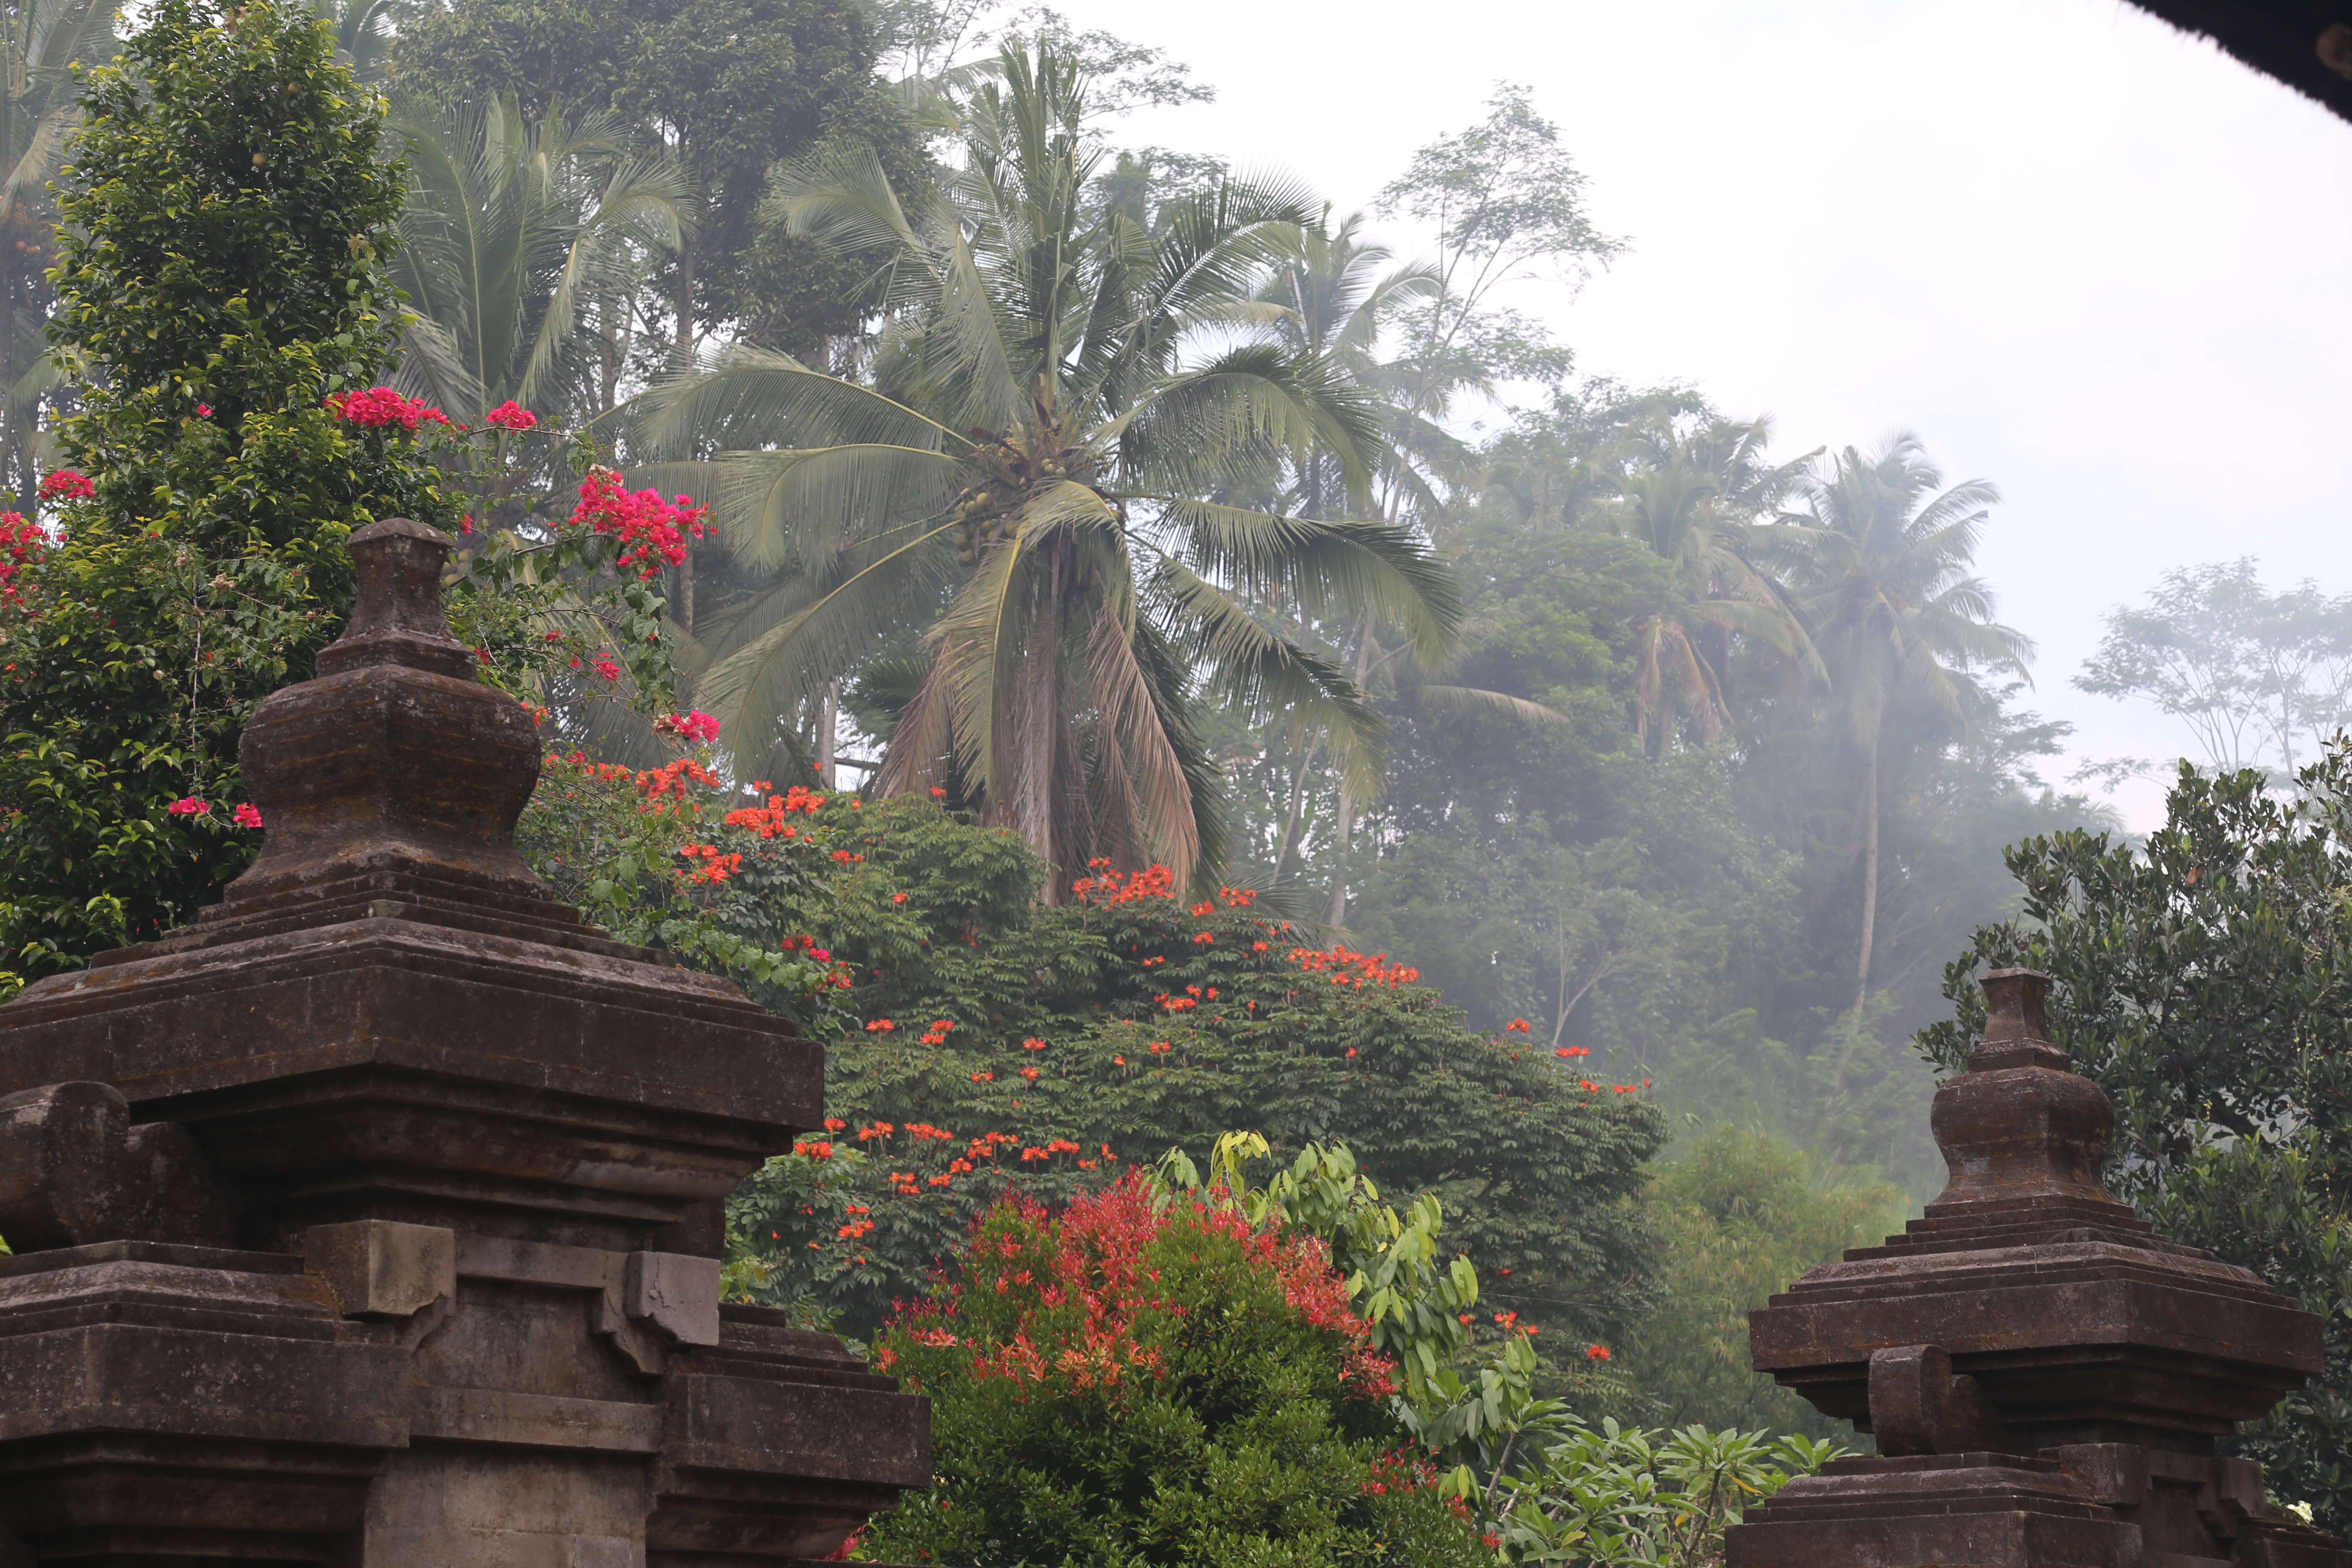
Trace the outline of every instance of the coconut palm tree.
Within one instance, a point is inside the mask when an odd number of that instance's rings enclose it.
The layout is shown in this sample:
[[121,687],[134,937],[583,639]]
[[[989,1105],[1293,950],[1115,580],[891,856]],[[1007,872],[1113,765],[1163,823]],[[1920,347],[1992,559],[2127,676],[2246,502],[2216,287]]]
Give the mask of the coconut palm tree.
[[844,147],[778,177],[789,225],[847,253],[885,248],[895,258],[878,285],[888,324],[866,386],[742,349],[658,394],[646,438],[674,448],[689,437],[726,447],[723,516],[737,551],[781,575],[712,639],[701,692],[747,763],[762,762],[785,716],[905,627],[923,626],[924,669],[889,737],[878,784],[891,794],[953,785],[1067,870],[1095,857],[1204,870],[1217,857],[1216,780],[1186,715],[1200,685],[1261,712],[1297,710],[1349,731],[1366,767],[1379,723],[1344,672],[1255,613],[1274,603],[1318,616],[1370,609],[1410,628],[1433,658],[1459,617],[1450,576],[1407,529],[1202,498],[1260,484],[1302,453],[1325,453],[1359,505],[1379,458],[1377,415],[1332,357],[1282,345],[1257,330],[1280,314],[1252,291],[1317,210],[1278,184],[1230,179],[1161,209],[1150,230],[1088,192],[1100,153],[1085,129],[1087,77],[1066,50],[1046,39],[1012,47],[956,109],[961,160],[930,191],[894,191],[870,152]]
[[664,153],[635,147],[620,121],[602,113],[568,116],[554,108],[536,125],[526,123],[512,96],[467,108],[412,100],[396,106],[390,125],[408,141],[412,188],[391,270],[417,314],[404,344],[400,387],[470,421],[509,398],[538,410],[590,419],[610,409],[611,329],[630,312],[630,296],[660,249],[677,244],[687,191],[685,178]]
[[1836,456],[1833,474],[1811,488],[1797,521],[1805,530],[1811,553],[1799,606],[1832,670],[1847,735],[1863,759],[1863,781],[1858,813],[1864,845],[1864,890],[1853,1016],[1857,1031],[1868,991],[1879,882],[1881,738],[1889,707],[1899,701],[1917,703],[1958,724],[1981,697],[1972,671],[2001,668],[2030,681],[2031,639],[1995,620],[1991,591],[1969,570],[1998,489],[1989,482],[1972,479],[1948,488],[1914,434],[1896,432],[1867,457],[1850,446]]
[[[1402,310],[1436,293],[1440,279],[1426,263],[1389,267],[1393,252],[1363,237],[1367,214],[1348,214],[1335,226],[1320,221],[1277,238],[1274,268],[1256,292],[1258,300],[1279,309],[1265,330],[1298,357],[1327,360],[1341,368],[1357,385],[1378,392],[1389,371],[1376,356],[1380,342]],[[1346,500],[1339,465],[1318,448],[1305,453],[1293,476],[1293,509],[1307,518],[1345,513]],[[1382,424],[1393,426],[1407,417],[1402,409],[1383,406]],[[1384,468],[1400,460],[1391,447],[1380,454]]]
[[[1603,514],[1667,563],[1678,601],[1643,620],[1636,629],[1635,715],[1637,736],[1646,752],[1654,728],[1664,746],[1671,739],[1680,700],[1686,697],[1703,739],[1712,743],[1730,717],[1722,682],[1733,636],[1745,637],[1806,678],[1824,681],[1827,674],[1793,606],[1761,557],[1786,554],[1795,542],[1789,523],[1758,524],[1784,500],[1819,451],[1774,466],[1762,460],[1771,422],[1712,420],[1694,430],[1679,430],[1671,401],[1628,436],[1625,453],[1633,467],[1618,480],[1619,499]],[[1711,630],[1715,649],[1703,648]]]
[[0,11],[0,65],[6,76],[0,87],[0,462],[20,509],[30,512],[40,464],[39,407],[58,381],[42,330],[54,295],[44,272],[53,259],[55,211],[47,189],[79,110],[70,68],[75,62],[98,65],[114,54],[113,6],[92,0],[17,0]]

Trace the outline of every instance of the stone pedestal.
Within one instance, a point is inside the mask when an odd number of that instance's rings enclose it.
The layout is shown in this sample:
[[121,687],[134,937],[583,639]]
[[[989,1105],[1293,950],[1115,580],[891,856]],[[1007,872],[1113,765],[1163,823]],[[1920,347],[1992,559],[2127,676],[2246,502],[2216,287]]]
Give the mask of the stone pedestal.
[[2044,975],[2011,969],[1987,975],[1988,1029],[1964,1073],[1938,1089],[1931,1123],[1952,1175],[1947,1189],[1904,1234],[1813,1270],[1749,1316],[1754,1363],[1822,1409],[1874,1435],[1880,1457],[1843,1460],[1790,1485],[1727,1533],[1727,1568],[2352,1568],[2352,1553],[2267,1502],[2257,1466],[2215,1453],[2215,1439],[2264,1413],[2321,1367],[2320,1322],[2248,1272],[2158,1237],[2100,1184],[2113,1119],[2108,1100],[2047,1037]]
[[353,536],[361,602],[317,679],[273,694],[246,731],[241,761],[268,829],[263,855],[194,925],[33,986],[0,1013],[0,1230],[19,1255],[0,1259],[0,1565],[320,1564],[321,1568],[712,1568],[814,1559],[929,1474],[927,1403],[870,1374],[835,1341],[718,1299],[722,1201],[742,1177],[822,1120],[823,1051],[722,982],[613,941],[554,902],[513,851],[511,833],[539,766],[535,729],[520,706],[473,679],[473,655],[446,636],[436,588],[447,545],[433,529],[394,520]]

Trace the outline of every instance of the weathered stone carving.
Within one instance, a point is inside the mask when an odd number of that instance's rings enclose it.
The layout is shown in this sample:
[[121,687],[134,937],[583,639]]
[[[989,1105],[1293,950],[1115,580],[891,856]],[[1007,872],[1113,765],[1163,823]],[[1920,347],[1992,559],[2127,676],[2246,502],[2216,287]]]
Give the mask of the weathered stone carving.
[[0,1234],[19,1250],[122,1239],[172,1240],[222,1245],[228,1241],[234,1204],[184,1128],[165,1121],[131,1126],[126,1098],[106,1083],[77,1082],[44,1086],[0,1097]]
[[2045,975],[2008,969],[1984,977],[1990,1016],[1965,1072],[1937,1090],[1931,1122],[1951,1173],[1947,1189],[1904,1234],[1813,1270],[1749,1316],[1754,1363],[1822,1408],[1876,1436],[1879,1456],[1843,1460],[1790,1485],[1727,1534],[1727,1568],[2352,1568],[2352,1552],[2266,1502],[2257,1466],[2215,1454],[2215,1438],[2264,1412],[2321,1366],[2320,1323],[2250,1273],[2157,1236],[2099,1182],[2113,1122],[2109,1101],[2048,1037]]
[[727,984],[613,941],[551,900],[513,851],[511,833],[538,767],[534,726],[516,703],[472,679],[474,655],[447,636],[436,587],[447,548],[435,530],[393,520],[353,535],[360,604],[313,680],[273,694],[245,732],[244,776],[269,826],[263,855],[194,924],[36,985],[0,1013],[0,1228],[19,1256],[0,1258],[0,1564],[311,1563],[331,1568],[701,1568],[815,1558],[928,1474],[928,1409],[824,1337],[718,1300],[722,1200],[742,1176],[821,1120],[822,1051]]

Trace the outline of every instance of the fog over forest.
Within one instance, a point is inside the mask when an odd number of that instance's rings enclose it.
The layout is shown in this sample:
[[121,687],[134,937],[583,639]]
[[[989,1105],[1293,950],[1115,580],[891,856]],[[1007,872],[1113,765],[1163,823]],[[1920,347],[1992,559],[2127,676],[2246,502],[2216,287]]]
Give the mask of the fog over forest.
[[[1171,1195],[1330,1208],[1309,1255],[1399,1269],[1397,1433],[1490,1474],[1486,1501],[1429,1526],[1499,1525],[1506,1459],[1460,1435],[1476,1375],[1508,1383],[1533,1433],[1604,1418],[1767,1432],[1796,1470],[1856,1435],[1748,1369],[1745,1312],[1803,1271],[1902,1226],[1946,1181],[1927,1109],[1981,1022],[1978,971],[2043,968],[2063,1040],[2121,1108],[2108,1181],[2147,1217],[2266,1277],[2329,1319],[2326,1387],[2245,1438],[2281,1500],[2352,1524],[2352,1249],[2341,1246],[2352,1162],[2352,574],[2342,566],[2352,126],[2136,8],[2099,0],[1474,7],[1028,7],[961,0],[322,0],[110,14],[94,0],[25,0],[5,213],[0,603],[16,639],[0,698],[0,981],[5,994],[189,920],[258,847],[236,743],[255,702],[308,672],[349,609],[341,529],[399,510],[446,534],[454,632],[539,723],[548,762],[519,840],[534,871],[609,931],[727,977],[826,1046],[827,1120],[729,1207],[728,1291],[908,1358],[975,1225],[1051,1226],[1061,1206]],[[144,158],[175,92],[243,90],[272,70],[283,151]],[[193,190],[278,237],[257,275],[226,240],[153,283],[127,260]],[[911,1508],[881,1539],[951,1555],[964,1537]],[[1543,1493],[1592,1457],[1563,1438],[1513,1482]],[[979,1467],[986,1419],[942,1445]]]

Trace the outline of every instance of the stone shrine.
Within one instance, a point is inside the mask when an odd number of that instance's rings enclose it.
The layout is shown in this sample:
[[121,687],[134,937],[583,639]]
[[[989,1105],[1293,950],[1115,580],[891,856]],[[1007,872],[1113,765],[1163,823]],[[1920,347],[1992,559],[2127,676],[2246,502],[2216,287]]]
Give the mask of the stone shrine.
[[719,1301],[722,1202],[740,1180],[822,1120],[823,1050],[724,982],[609,938],[551,899],[511,843],[540,765],[534,723],[518,703],[474,679],[475,655],[449,637],[437,586],[449,547],[435,529],[393,519],[352,537],[360,596],[344,636],[319,657],[319,678],[269,696],[244,733],[240,760],[268,830],[260,858],[194,924],[36,984],[0,1012],[0,1230],[17,1255],[0,1258],[0,1568],[317,1564],[326,1568],[743,1568],[824,1556],[875,1510],[929,1481],[929,1406],[779,1313]]
[[1822,1410],[1874,1435],[1878,1456],[1843,1459],[1790,1484],[1727,1533],[1727,1568],[2349,1568],[2352,1552],[2267,1500],[2258,1466],[2216,1453],[2216,1439],[2267,1411],[2321,1368],[2321,1322],[2248,1272],[2159,1237],[2101,1184],[2114,1116],[2108,1100],[2048,1037],[2045,975],[2014,968],[1984,976],[1990,1018],[1965,1071],[1937,1091],[1931,1126],[1951,1172],[1948,1187],[1903,1234],[1812,1270],[1750,1315],[1753,1363]]

